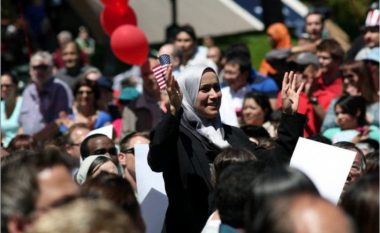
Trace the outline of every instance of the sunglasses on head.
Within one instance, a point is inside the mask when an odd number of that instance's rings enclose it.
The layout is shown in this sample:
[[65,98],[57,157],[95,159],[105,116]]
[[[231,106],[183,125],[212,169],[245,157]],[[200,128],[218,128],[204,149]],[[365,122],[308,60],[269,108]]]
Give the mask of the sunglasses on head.
[[117,151],[116,147],[113,147],[108,149],[104,148],[98,149],[93,152],[92,154],[95,155],[103,155],[107,153],[109,153],[111,155],[117,155]]

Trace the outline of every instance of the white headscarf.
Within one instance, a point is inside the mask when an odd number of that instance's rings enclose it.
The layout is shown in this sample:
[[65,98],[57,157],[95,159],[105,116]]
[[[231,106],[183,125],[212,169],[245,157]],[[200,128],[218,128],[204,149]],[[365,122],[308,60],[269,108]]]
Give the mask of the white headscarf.
[[[206,119],[199,116],[195,111],[194,106],[199,90],[201,80],[203,73],[205,69],[209,69],[216,73],[212,68],[204,65],[194,65],[186,68],[177,79],[176,79],[183,94],[182,105],[184,112],[181,120],[181,124],[186,128],[190,130],[194,135],[202,140],[197,133],[205,137],[213,144],[220,148],[225,148],[231,145],[224,139],[224,130],[223,130],[219,114],[215,119]],[[195,125],[195,133],[194,130],[194,126],[191,125]]]
[[111,158],[107,156],[103,155],[93,155],[86,157],[81,164],[78,170],[76,176],[75,174],[75,179],[78,184],[81,185],[86,181],[88,172],[90,167],[95,160],[99,157],[105,157],[109,159],[111,162]]

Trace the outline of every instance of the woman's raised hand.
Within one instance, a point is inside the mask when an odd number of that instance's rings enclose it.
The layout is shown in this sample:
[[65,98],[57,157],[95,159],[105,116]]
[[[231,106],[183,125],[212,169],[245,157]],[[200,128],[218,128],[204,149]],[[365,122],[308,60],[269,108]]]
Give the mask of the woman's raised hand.
[[283,79],[282,86],[282,108],[283,112],[287,113],[288,114],[294,114],[298,109],[299,101],[299,97],[305,83],[303,81],[300,86],[296,90],[296,75],[292,70],[290,73],[286,72]]
[[172,65],[170,64],[167,70],[165,77],[167,85],[167,91],[169,98],[171,107],[170,105],[170,107],[172,114],[175,115],[181,107],[182,99],[183,98],[182,93],[178,84],[178,82],[177,82],[172,74]]

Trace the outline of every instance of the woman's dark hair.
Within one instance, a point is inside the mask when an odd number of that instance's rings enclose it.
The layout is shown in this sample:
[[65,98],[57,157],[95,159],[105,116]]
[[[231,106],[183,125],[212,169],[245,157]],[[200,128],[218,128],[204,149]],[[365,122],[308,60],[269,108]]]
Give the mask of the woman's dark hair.
[[366,165],[367,165],[366,169],[366,173],[368,174],[379,175],[379,150],[377,149],[376,151],[372,152],[369,153],[365,155],[366,161]]
[[180,27],[177,30],[176,37],[179,33],[183,32],[187,33],[192,39],[194,42],[195,43],[197,42],[197,38],[194,28],[190,25],[184,25]]
[[269,121],[272,113],[273,111],[270,104],[269,100],[267,96],[261,93],[255,92],[248,92],[245,96],[243,102],[243,106],[247,99],[254,99],[255,102],[263,109],[264,113],[264,122]]
[[138,227],[145,232],[145,226],[141,216],[140,208],[133,189],[129,182],[125,179],[117,175],[105,172],[101,172],[98,176],[87,180],[85,182],[81,187],[81,192],[83,196],[91,198],[103,198],[110,201],[114,203],[118,206],[126,213],[127,213]]
[[217,182],[222,171],[226,169],[229,165],[237,163],[242,162],[253,160],[255,161],[257,160],[256,156],[249,151],[245,149],[235,148],[226,148],[215,157],[213,164],[213,172],[212,179],[214,184]]
[[247,214],[246,223],[246,229],[250,229],[250,232],[256,232],[252,230],[255,226],[256,222],[260,216],[260,209],[268,203],[280,196],[285,195],[300,193],[308,193],[319,196],[319,192],[314,184],[304,173],[297,169],[288,167],[280,167],[278,166],[263,173],[256,177],[256,178],[251,184],[251,192],[250,199],[247,206],[246,210]]
[[78,92],[79,94],[79,89],[83,86],[89,87],[93,92],[94,96],[94,102],[96,105],[96,100],[100,98],[100,92],[98,84],[94,81],[86,79],[82,79],[75,85],[74,90],[74,96],[77,96]]
[[267,149],[272,149],[274,146],[274,141],[270,136],[270,135],[267,130],[263,127],[262,126],[250,125],[246,125],[240,127],[246,135],[250,138],[257,140],[257,147],[259,147]]
[[21,150],[32,150],[37,149],[37,144],[33,137],[29,135],[25,134],[18,134],[20,135],[16,135],[10,142],[7,148],[7,151],[10,153]]
[[374,175],[365,175],[361,177],[356,181],[352,185],[344,194],[341,201],[340,205],[343,209],[352,219],[357,228],[358,232],[363,233],[368,233],[379,232],[379,175],[378,174]]
[[[363,126],[367,124],[366,117],[366,102],[364,98],[360,96],[341,96],[337,101],[334,108],[335,108],[335,110],[338,105],[342,108],[343,113],[346,113],[357,119],[359,126]],[[357,116],[357,115],[359,111],[359,116]]]
[[346,72],[350,72],[354,73],[358,76],[358,80],[356,84],[356,86],[361,94],[361,95],[367,102],[368,103],[372,103],[377,101],[376,98],[377,95],[368,70],[363,61],[348,61],[343,63],[340,67],[340,71],[342,75],[346,73]]
[[110,161],[111,162],[117,167],[117,166],[113,161],[111,158],[103,156],[100,156],[96,158],[91,164],[88,170],[86,178],[87,177],[91,177],[91,175],[95,172],[98,167],[105,163]]
[[18,85],[18,81],[19,81],[16,75],[12,72],[5,72],[0,75],[2,76],[9,76],[13,84],[17,87]]

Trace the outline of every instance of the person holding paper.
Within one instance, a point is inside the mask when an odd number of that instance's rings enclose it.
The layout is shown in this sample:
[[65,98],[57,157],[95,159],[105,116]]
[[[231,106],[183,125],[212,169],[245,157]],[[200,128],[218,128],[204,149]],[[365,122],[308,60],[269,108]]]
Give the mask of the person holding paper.
[[189,66],[176,80],[172,74],[172,66],[169,66],[166,76],[168,93],[173,111],[167,113],[151,133],[150,150],[148,156],[148,162],[152,170],[156,172],[163,172],[166,191],[169,201],[169,205],[166,215],[166,232],[200,232],[213,210],[212,202],[213,196],[210,167],[216,155],[220,153],[222,149],[229,147],[236,148],[245,148],[255,154],[258,158],[274,166],[281,164],[287,164],[295,147],[298,137],[303,135],[303,129],[306,119],[303,115],[297,113],[299,98],[303,85],[296,90],[293,71],[285,74],[283,82],[283,114],[278,131],[279,137],[275,144],[274,149],[268,150],[259,147],[250,141],[241,129],[221,123],[219,111],[222,96],[216,72],[211,68],[204,65]]

